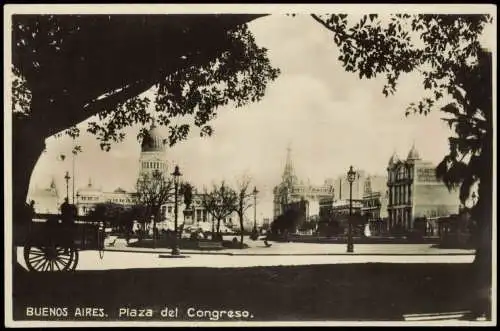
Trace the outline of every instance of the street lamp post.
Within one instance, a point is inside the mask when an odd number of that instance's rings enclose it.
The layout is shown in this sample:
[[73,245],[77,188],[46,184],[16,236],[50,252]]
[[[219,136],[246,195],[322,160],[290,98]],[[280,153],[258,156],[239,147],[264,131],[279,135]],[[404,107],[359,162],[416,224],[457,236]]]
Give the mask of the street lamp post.
[[75,159],[76,153],[77,152],[73,151],[72,162],[72,173],[73,177],[72,182],[72,199],[74,205],[75,203],[75,168]]
[[178,191],[179,179],[181,175],[180,171],[178,166],[176,164],[174,171],[172,175],[174,178],[174,191],[175,189],[174,198],[174,240],[171,254],[174,255],[178,255],[180,254],[178,246]]
[[254,201],[254,225],[253,230],[255,231],[257,230],[256,217],[256,202],[257,194],[259,193],[257,189],[256,188],[255,186],[253,191]]
[[66,181],[66,188],[67,194],[66,193],[66,198],[69,202],[69,181],[71,178],[68,171],[67,170],[64,178]]
[[352,229],[352,185],[354,181],[356,176],[356,172],[354,171],[352,166],[350,166],[350,168],[347,174],[347,179],[349,183],[350,187],[349,211],[348,233],[347,246],[347,252],[351,254],[354,250],[353,236]]
[[76,205],[77,217],[80,214],[79,209],[79,199],[80,195],[77,191],[76,196]]

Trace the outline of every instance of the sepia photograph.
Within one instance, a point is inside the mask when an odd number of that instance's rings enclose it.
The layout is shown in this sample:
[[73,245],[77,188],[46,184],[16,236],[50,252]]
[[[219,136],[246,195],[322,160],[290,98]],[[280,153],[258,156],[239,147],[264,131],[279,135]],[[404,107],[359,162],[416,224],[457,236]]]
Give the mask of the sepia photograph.
[[209,5],[153,5],[125,4],[4,5],[4,229],[5,327],[207,326],[432,326],[496,326],[496,92],[496,7],[492,5],[303,5]]

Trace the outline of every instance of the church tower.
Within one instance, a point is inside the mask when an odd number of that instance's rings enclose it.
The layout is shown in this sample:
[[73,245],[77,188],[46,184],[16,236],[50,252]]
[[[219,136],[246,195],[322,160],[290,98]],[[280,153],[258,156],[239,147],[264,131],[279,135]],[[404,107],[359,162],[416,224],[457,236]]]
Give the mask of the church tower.
[[297,178],[295,174],[295,170],[293,164],[291,154],[291,149],[290,144],[287,149],[287,154],[286,161],[283,174],[282,177],[282,183],[286,185],[286,186],[290,188],[298,182]]
[[141,152],[139,161],[140,163],[140,175],[146,174],[150,174],[155,171],[159,171],[167,175],[170,168],[166,159],[166,146],[165,139],[161,133],[153,121],[153,123],[150,129],[144,136],[141,145]]

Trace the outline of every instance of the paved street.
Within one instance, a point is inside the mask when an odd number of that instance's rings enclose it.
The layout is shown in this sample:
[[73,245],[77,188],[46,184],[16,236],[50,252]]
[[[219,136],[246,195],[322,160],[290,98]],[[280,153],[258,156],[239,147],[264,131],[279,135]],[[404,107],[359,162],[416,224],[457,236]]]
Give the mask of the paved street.
[[[246,249],[227,249],[215,251],[181,250],[187,254],[193,254],[208,253],[232,255],[319,255],[346,254],[346,245],[337,243],[328,243],[270,242],[272,247],[266,247],[262,240],[255,241],[245,238],[244,243],[250,247]],[[355,244],[353,254],[396,255],[467,255],[474,254],[474,250],[454,249],[443,249],[434,247],[433,244]],[[106,245],[106,250],[110,250],[144,252],[156,252],[167,253],[171,250],[167,248],[159,248],[155,250],[148,248],[128,247],[124,239],[118,239],[115,243],[113,247]],[[224,240],[231,240],[233,237],[228,237]]]
[[[80,251],[77,270],[101,270],[147,268],[202,267],[224,268],[233,267],[273,266],[288,265],[370,263],[472,263],[474,255],[455,250],[446,250],[447,255],[428,245],[356,245],[355,250],[358,254],[348,255],[345,251],[345,246],[338,244],[275,243],[272,247],[266,248],[257,246],[244,250],[231,250],[215,252],[183,251],[181,257],[171,257],[169,249],[140,249],[144,252],[138,252],[137,248],[127,251],[125,247],[115,247],[105,251],[103,259],[100,259],[97,251]],[[22,248],[18,248],[18,261],[25,267],[22,252]]]
[[172,258],[169,254],[161,253],[156,254],[144,253],[105,252],[104,258],[100,260],[96,252],[87,251],[81,253],[78,270],[94,270],[113,269],[136,268],[142,268],[203,267],[224,268],[241,267],[266,266],[293,265],[336,264],[377,262],[392,263],[469,263],[473,261],[473,255],[462,255],[446,256],[440,255],[418,256],[354,255],[355,256],[341,255],[305,255],[295,256],[289,255],[249,256],[236,256],[201,254],[186,254],[181,257]]

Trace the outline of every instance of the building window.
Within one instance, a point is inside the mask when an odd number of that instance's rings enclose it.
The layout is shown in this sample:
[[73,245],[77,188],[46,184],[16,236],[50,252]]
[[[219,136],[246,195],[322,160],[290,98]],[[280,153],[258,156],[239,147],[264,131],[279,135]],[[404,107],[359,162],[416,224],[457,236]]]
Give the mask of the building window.
[[168,212],[169,214],[172,213],[172,207],[170,206],[168,206]]

